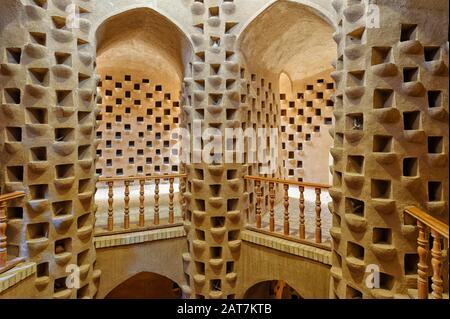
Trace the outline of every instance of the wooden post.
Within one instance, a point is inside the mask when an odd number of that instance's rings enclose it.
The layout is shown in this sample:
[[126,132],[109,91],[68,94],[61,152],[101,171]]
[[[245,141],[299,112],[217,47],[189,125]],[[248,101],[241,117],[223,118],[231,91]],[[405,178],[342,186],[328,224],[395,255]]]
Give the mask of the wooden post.
[[256,200],[255,211],[256,226],[259,230],[261,227],[261,208],[262,196],[261,183],[258,179],[255,183]]
[[315,235],[315,239],[316,243],[321,243],[322,241],[321,221],[321,200],[320,196],[321,194],[321,190],[320,188],[316,188],[315,190],[316,194],[316,209],[315,207],[316,215],[316,222]]
[[109,181],[108,184],[108,231],[113,231],[114,226],[113,213],[113,186],[114,182],[113,181]]
[[418,237],[418,253],[419,257],[418,270],[418,299],[428,299],[428,270],[427,259],[429,243],[428,239],[426,235],[426,227],[421,221],[417,220],[417,224],[419,232]]
[[6,234],[7,222],[7,201],[6,200],[0,202],[0,269],[6,266],[7,260],[7,238]]
[[439,233],[433,230],[432,229],[433,244],[431,252],[432,257],[431,262],[433,271],[432,282],[432,293],[433,299],[442,299],[443,295],[443,291],[442,268],[442,257],[441,242],[441,237]]
[[174,222],[174,184],[174,178],[169,178],[169,184],[170,182],[169,191],[169,224],[173,224]]
[[299,217],[299,235],[300,239],[305,239],[306,235],[305,222],[305,217],[304,213],[305,209],[304,188],[303,186],[299,186],[300,197],[299,204],[299,208],[300,212]]
[[271,182],[269,184],[269,196],[270,214],[270,231],[273,232],[275,231],[275,219],[274,215],[275,193],[275,189],[274,184],[275,183]]
[[290,231],[289,226],[289,195],[288,190],[289,192],[289,186],[288,184],[284,184],[284,233],[285,235],[289,235]]
[[155,199],[154,208],[154,225],[159,225],[160,221],[159,216],[159,185],[160,181],[157,177],[155,180],[155,190],[154,201]]
[[125,183],[125,195],[124,200],[125,204],[124,209],[124,229],[129,229],[129,203],[130,199],[129,194],[129,180],[125,180],[124,185]]
[[144,227],[145,225],[145,179],[141,179],[139,180],[140,186],[140,198],[139,217],[139,227]]

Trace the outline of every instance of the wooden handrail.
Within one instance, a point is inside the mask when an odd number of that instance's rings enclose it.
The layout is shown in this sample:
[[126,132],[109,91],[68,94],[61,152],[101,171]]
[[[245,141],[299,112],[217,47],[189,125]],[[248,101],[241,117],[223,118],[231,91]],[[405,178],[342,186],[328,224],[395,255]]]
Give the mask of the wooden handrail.
[[431,286],[433,299],[442,299],[444,290],[442,274],[443,260],[443,248],[441,244],[442,237],[448,241],[449,237],[448,225],[437,219],[431,216],[417,207],[411,206],[405,208],[405,212],[417,220],[418,235],[417,240],[417,252],[419,257],[419,261],[417,265],[418,270],[417,271],[418,277],[417,281],[418,299],[429,299],[429,274],[430,238],[428,235],[429,231],[431,234],[431,268],[433,273],[431,278],[432,284]]
[[18,192],[7,193],[9,194],[4,194],[0,195],[0,202],[8,201],[11,200],[23,197],[25,196],[25,192],[17,191]]
[[421,222],[447,239],[449,239],[449,225],[446,224],[430,215],[416,207],[412,206],[410,206],[405,208],[405,212],[407,213]]
[[0,195],[0,271],[4,271],[7,267],[12,265],[8,265],[7,246],[7,237],[6,233],[7,225],[7,206],[9,201],[20,198],[25,196],[25,192],[15,192],[11,193]]
[[315,183],[305,182],[301,182],[276,178],[253,176],[248,175],[244,177],[244,178],[248,180],[254,180],[264,182],[270,182],[278,184],[285,184],[293,186],[300,186],[312,188],[328,189],[332,187],[331,185]]
[[161,196],[159,187],[161,180],[169,180],[169,192],[168,196],[169,200],[168,209],[168,222],[167,226],[169,227],[175,223],[174,210],[174,199],[175,195],[174,182],[176,178],[180,179],[180,201],[182,213],[184,217],[186,208],[184,204],[185,179],[187,178],[187,174],[169,174],[165,175],[138,176],[120,177],[100,177],[97,183],[105,183],[108,188],[108,205],[107,232],[112,233],[116,231],[114,220],[114,186],[118,183],[124,185],[124,197],[123,228],[119,231],[127,231],[131,228],[130,219],[130,184],[135,181],[138,181],[139,193],[139,219],[137,225],[136,231],[140,231],[146,227],[145,214],[146,209],[145,204],[145,181],[154,181],[155,185],[154,191],[154,196],[153,219],[152,226],[159,226],[161,222],[167,222],[160,220],[160,198]]
[[322,217],[321,219],[322,207],[321,198],[322,190],[328,190],[332,186],[323,184],[316,183],[292,181],[283,179],[257,176],[246,175],[243,179],[254,182],[255,202],[254,208],[255,214],[256,229],[260,230],[263,226],[261,217],[261,213],[263,200],[263,193],[262,189],[264,184],[269,186],[268,200],[269,218],[269,232],[276,237],[275,212],[275,184],[283,186],[283,196],[282,200],[283,208],[283,219],[282,223],[283,235],[292,238],[290,220],[290,213],[289,186],[295,186],[300,191],[299,205],[298,240],[309,241],[306,239],[305,214],[305,199],[304,194],[305,188],[313,188],[316,194],[315,205],[315,229],[314,244],[322,244]]
[[101,177],[99,178],[99,182],[106,182],[125,181],[130,181],[151,180],[159,179],[160,180],[165,179],[178,178],[187,177],[187,174],[168,174],[166,175],[159,175],[143,176],[139,176],[119,177]]

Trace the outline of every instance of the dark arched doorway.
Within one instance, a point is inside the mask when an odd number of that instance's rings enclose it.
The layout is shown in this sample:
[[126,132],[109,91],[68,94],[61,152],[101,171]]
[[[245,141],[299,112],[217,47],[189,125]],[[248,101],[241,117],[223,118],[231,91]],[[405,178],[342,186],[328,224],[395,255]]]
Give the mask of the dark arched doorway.
[[182,293],[180,288],[177,283],[168,278],[158,274],[147,272],[141,272],[120,284],[109,293],[104,299],[182,299]]
[[274,280],[270,281],[266,281],[258,283],[248,289],[244,295],[244,299],[303,299],[298,292],[284,281],[280,280]]

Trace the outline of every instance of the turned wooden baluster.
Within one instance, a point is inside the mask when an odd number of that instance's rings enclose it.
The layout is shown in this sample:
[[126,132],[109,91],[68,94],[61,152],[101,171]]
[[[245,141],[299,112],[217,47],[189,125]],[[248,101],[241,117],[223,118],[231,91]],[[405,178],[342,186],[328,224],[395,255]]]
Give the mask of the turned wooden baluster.
[[139,214],[139,227],[144,227],[145,225],[145,183],[145,179],[141,179],[140,181],[139,179],[140,187],[140,194],[139,201],[140,199]]
[[289,226],[289,196],[288,192],[289,190],[289,186],[288,184],[284,184],[284,233],[285,235],[289,235],[290,231]]
[[154,202],[155,200],[154,207],[154,225],[159,225],[160,221],[159,214],[159,197],[160,199],[159,192],[159,185],[160,181],[157,177],[157,179],[155,179],[155,189]]
[[316,243],[321,243],[322,241],[321,219],[321,200],[320,196],[321,194],[321,190],[320,188],[316,188],[315,193],[316,191],[316,205],[315,209],[316,213],[316,222],[315,235],[315,239]]
[[169,224],[173,224],[174,222],[174,182],[174,178],[169,178],[170,187],[169,188]]
[[428,239],[426,235],[426,226],[422,222],[418,220],[417,222],[418,232],[419,230],[417,244],[418,242],[418,253],[419,257],[418,270],[418,299],[428,299],[428,268],[427,259],[429,243]]
[[7,222],[7,216],[6,212],[7,206],[7,201],[2,201],[4,202],[0,202],[0,268],[4,267],[6,265],[7,261],[7,238],[6,234]]
[[441,242],[441,238],[440,234],[432,230],[433,244],[431,252],[432,257],[431,262],[433,271],[432,282],[432,293],[433,299],[442,299],[443,295],[443,291],[442,268],[442,255]]
[[112,231],[114,227],[113,212],[113,186],[114,182],[113,181],[109,181],[111,182],[108,182],[108,231]]
[[255,183],[256,200],[255,211],[256,217],[255,215],[256,221],[256,226],[257,228],[261,228],[261,209],[262,197],[261,182],[257,180]]
[[269,195],[270,221],[270,231],[273,232],[275,231],[275,216],[274,212],[275,194],[275,190],[274,183],[270,182],[272,183],[269,183]]
[[184,194],[186,191],[186,177],[181,177],[183,178],[180,178],[180,201],[182,212],[182,216],[184,222],[186,219],[186,211],[187,207],[185,198]]
[[305,222],[305,217],[304,213],[305,209],[304,188],[303,186],[299,186],[300,197],[299,204],[299,211],[300,209],[299,220],[300,224],[299,225],[299,235],[300,239],[305,239],[306,235]]
[[286,282],[282,280],[281,280],[279,281],[278,281],[274,289],[275,299],[283,299],[283,294],[286,287]]
[[125,204],[124,209],[124,229],[129,229],[129,224],[130,220],[129,213],[129,203],[130,199],[129,194],[130,194],[129,189],[129,181],[127,180],[124,181],[125,187],[125,195],[124,200]]

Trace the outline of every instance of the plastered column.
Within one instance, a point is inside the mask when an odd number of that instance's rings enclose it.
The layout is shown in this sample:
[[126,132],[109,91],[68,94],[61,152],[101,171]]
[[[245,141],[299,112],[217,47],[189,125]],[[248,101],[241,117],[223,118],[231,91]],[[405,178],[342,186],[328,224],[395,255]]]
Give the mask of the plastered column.
[[[330,192],[333,202],[329,210],[333,212],[333,266],[331,270],[333,296],[341,298],[402,298],[407,296],[408,288],[416,288],[418,255],[416,251],[417,229],[415,222],[404,213],[405,206],[415,205],[435,217],[448,222],[448,15],[448,1],[376,1],[376,5],[369,14],[374,20],[367,19],[364,1],[347,1],[337,0],[332,3],[340,17],[334,38],[338,44],[337,70],[331,74],[336,81],[334,146],[331,151],[334,158],[333,172],[334,184]],[[368,276],[372,271],[379,271],[380,285],[374,289],[366,284]]]
[[[94,142],[95,118],[96,80],[94,76],[94,49],[88,40],[90,29],[89,15],[93,8],[93,1],[5,0],[0,3],[1,20],[0,24],[0,91],[1,95],[0,126],[1,164],[6,174],[2,178],[2,191],[6,193],[17,190],[24,191],[26,195],[22,202],[13,203],[8,209],[8,250],[11,255],[22,256],[37,263],[37,278],[34,284],[36,298],[89,298],[95,295],[99,271],[94,271],[95,251],[93,244],[95,173],[95,146]],[[66,279],[71,273],[69,266],[78,267],[80,282],[75,279],[73,289],[68,288]],[[71,3],[76,5],[79,19],[74,21],[69,7]]]
[[[193,298],[234,298],[236,292],[237,272],[241,244],[240,233],[242,224],[241,215],[244,198],[243,180],[244,168],[242,164],[231,164],[219,161],[210,164],[203,161],[187,165],[188,180],[186,197],[188,205],[185,227],[188,232],[189,254],[185,254],[187,280],[190,287],[184,291]],[[236,37],[232,33],[236,22],[234,18],[237,9],[234,1],[207,0],[191,2],[192,21],[195,31],[192,35],[194,45],[195,59],[192,63],[192,77],[186,79],[186,105],[184,109],[187,114],[188,129],[193,132],[195,125],[201,124],[203,130],[209,128],[215,129],[224,136],[226,128],[241,128],[240,101],[240,72],[235,50]],[[192,154],[194,157],[201,154],[201,143],[196,140],[193,144]],[[224,144],[221,149],[215,151],[224,155]],[[203,146],[210,142],[205,140]],[[201,137],[193,135],[193,139]]]

